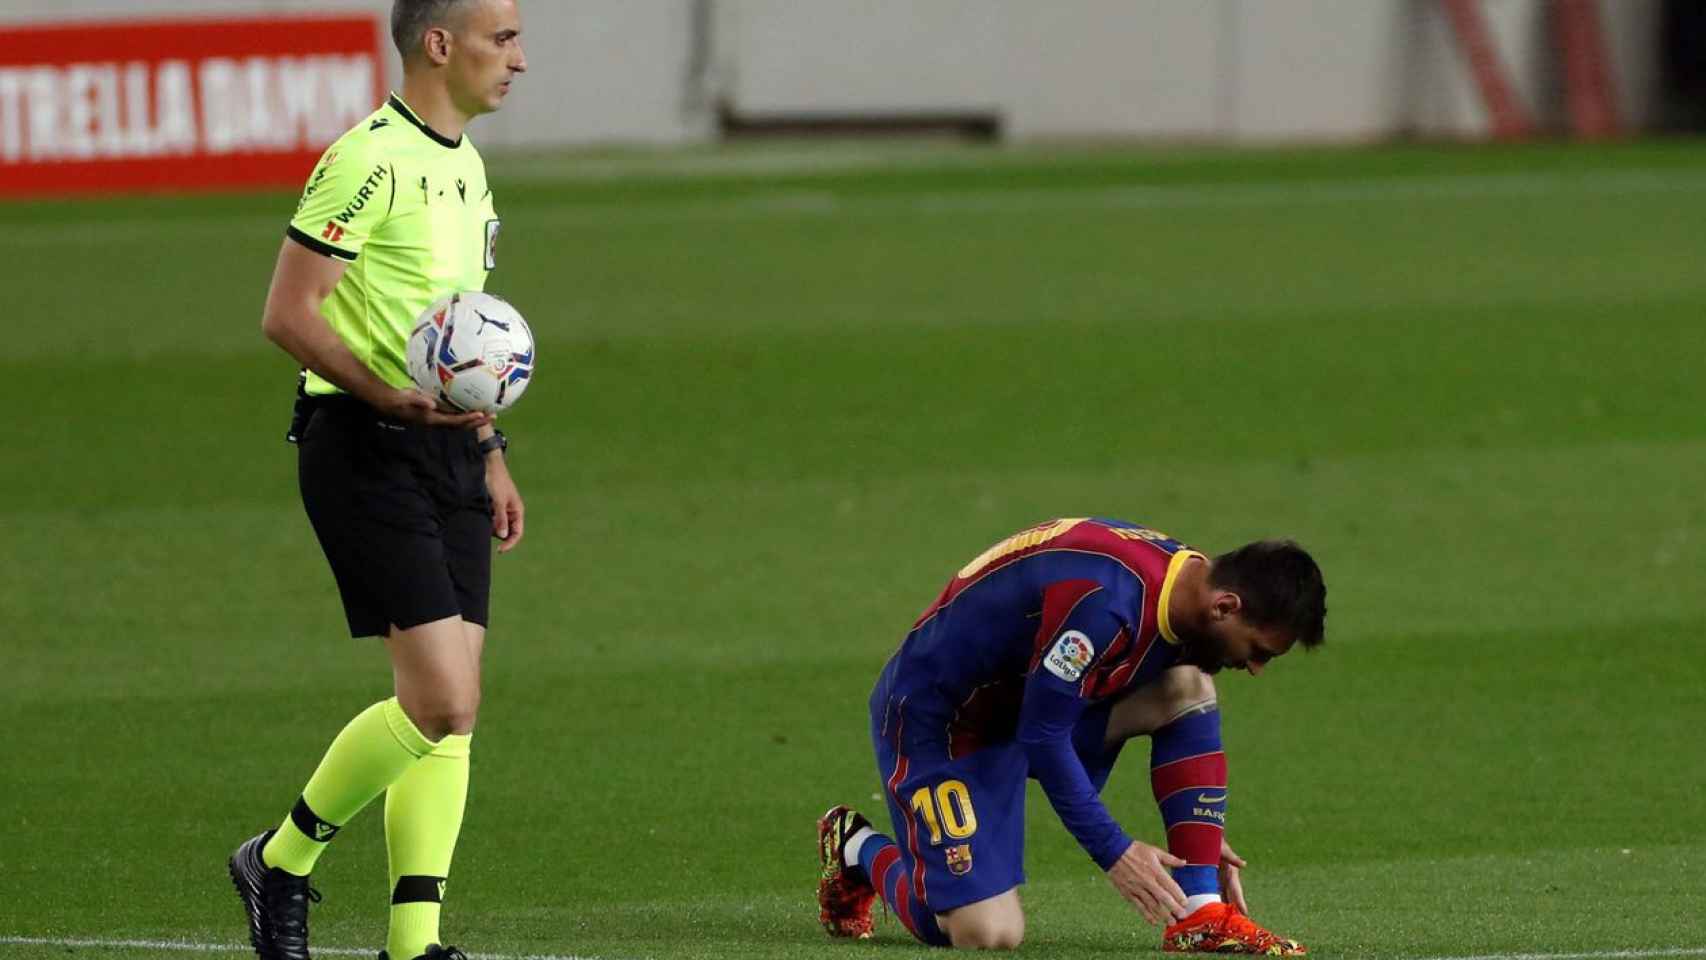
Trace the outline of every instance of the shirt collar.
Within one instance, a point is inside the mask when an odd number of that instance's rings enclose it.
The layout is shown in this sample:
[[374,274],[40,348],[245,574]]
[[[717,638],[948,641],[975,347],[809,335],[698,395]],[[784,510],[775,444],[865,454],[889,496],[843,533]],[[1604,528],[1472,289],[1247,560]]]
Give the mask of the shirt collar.
[[1171,594],[1180,573],[1190,558],[1208,559],[1202,554],[1189,550],[1180,550],[1172,556],[1163,580],[1157,607],[1157,623],[1160,634],[1168,644],[1177,646],[1180,642],[1173,630],[1169,620],[1169,607]]
[[434,130],[421,119],[414,112],[397,94],[393,92],[387,102],[390,107],[429,138],[440,145],[450,149],[458,148],[461,144],[462,138],[453,141]]

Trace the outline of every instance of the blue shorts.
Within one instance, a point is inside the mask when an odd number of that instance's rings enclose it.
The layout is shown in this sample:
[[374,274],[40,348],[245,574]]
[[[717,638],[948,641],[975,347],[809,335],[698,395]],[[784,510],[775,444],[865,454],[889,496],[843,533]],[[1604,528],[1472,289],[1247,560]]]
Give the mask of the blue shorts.
[[[1028,762],[1022,746],[1012,740],[951,757],[947,745],[902,736],[904,728],[883,731],[883,708],[873,704],[872,739],[879,773],[895,831],[894,836],[914,897],[937,914],[1002,894],[1024,883],[1025,802]],[[1104,786],[1120,749],[1101,749],[1112,702],[1088,710],[1075,729],[1074,744],[1096,789]]]

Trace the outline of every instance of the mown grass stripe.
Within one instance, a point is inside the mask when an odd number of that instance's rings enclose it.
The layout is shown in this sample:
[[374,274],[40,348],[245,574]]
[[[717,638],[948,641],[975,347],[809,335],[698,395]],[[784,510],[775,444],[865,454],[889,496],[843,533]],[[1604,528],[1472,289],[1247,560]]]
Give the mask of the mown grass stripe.
[[[228,953],[248,954],[251,950],[247,945],[203,943],[187,941],[81,938],[44,938],[0,936],[0,944],[34,946],[152,950],[163,952]],[[1420,958],[1415,960],[1648,960],[1652,958],[1706,956],[1706,947],[1666,948],[1588,951],[1553,953],[1498,953],[1467,955],[1443,955]],[[534,954],[470,953],[471,960],[599,960],[599,958],[576,955]],[[317,954],[344,956],[365,956],[373,954],[373,950],[315,946],[312,951]]]
[[[220,943],[204,943],[189,941],[128,939],[72,938],[45,938],[10,936],[0,936],[0,945],[98,949],[122,949],[220,954],[249,954],[253,950],[246,944]],[[578,955],[468,953],[469,960],[601,960],[601,958]],[[376,951],[368,949],[313,946],[312,951],[315,955],[356,956],[374,956]]]

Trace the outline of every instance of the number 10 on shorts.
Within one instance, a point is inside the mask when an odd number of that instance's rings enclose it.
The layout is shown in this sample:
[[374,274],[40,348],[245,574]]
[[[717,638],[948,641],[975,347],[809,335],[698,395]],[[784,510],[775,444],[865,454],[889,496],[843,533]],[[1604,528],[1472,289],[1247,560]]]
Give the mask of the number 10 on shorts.
[[928,828],[932,845],[941,845],[944,832],[951,839],[964,839],[976,833],[977,823],[968,788],[961,780],[947,780],[937,786],[933,792],[929,786],[921,787],[911,796],[910,805],[923,819]]

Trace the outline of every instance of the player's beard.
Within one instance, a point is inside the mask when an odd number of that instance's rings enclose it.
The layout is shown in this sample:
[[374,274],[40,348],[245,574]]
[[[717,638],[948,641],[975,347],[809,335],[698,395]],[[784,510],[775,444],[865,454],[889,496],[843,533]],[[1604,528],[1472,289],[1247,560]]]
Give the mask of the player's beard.
[[1181,655],[1178,661],[1182,664],[1195,666],[1206,674],[1213,675],[1223,669],[1224,661],[1218,645],[1210,635],[1190,635],[1180,634]]

